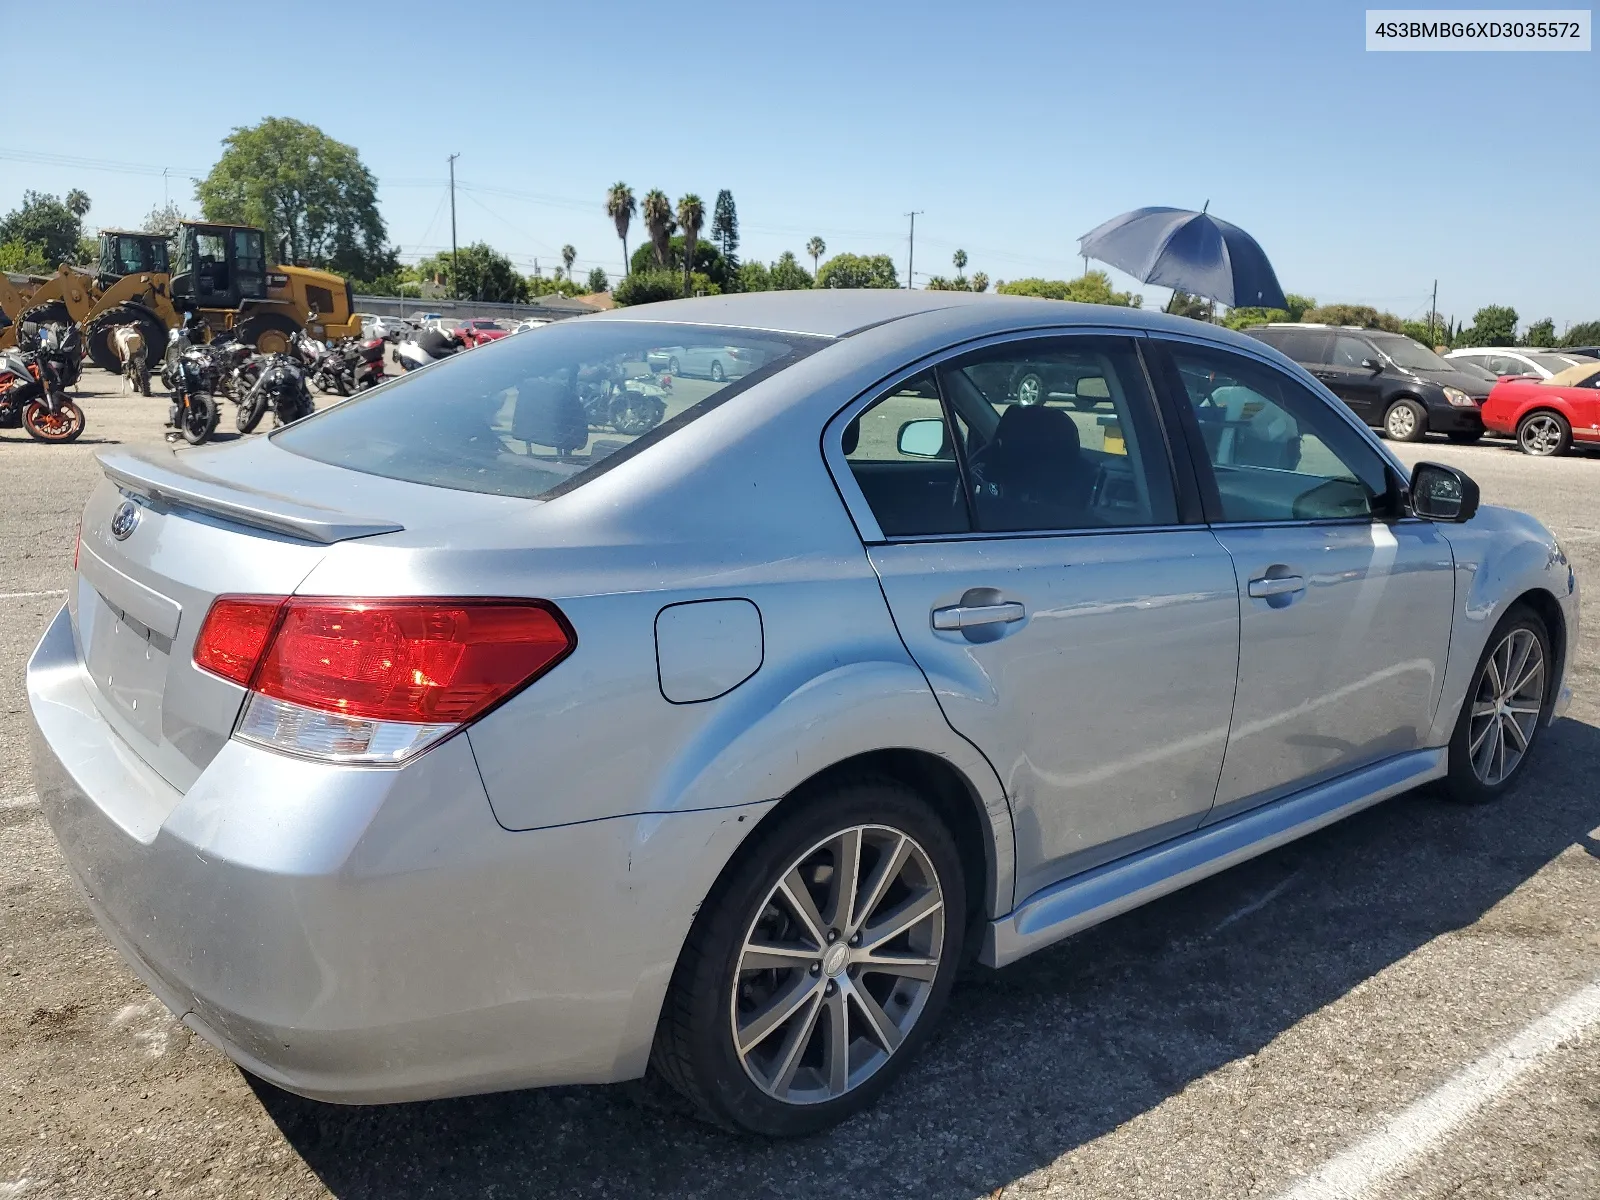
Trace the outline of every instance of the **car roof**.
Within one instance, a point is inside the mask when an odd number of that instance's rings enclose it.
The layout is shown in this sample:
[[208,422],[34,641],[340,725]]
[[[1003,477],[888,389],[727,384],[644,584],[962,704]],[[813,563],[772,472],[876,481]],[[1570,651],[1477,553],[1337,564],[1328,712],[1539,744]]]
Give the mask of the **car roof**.
[[1572,366],[1547,378],[1542,384],[1554,387],[1576,387],[1600,371],[1600,361],[1595,363]]

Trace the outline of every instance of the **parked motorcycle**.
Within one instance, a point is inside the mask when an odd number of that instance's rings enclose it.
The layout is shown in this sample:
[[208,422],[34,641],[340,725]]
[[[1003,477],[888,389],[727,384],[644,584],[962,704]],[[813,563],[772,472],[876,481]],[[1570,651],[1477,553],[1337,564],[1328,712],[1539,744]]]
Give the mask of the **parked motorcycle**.
[[76,380],[81,361],[81,339],[76,326],[47,326],[42,330],[28,322],[19,327],[17,347],[0,354],[0,429],[22,426],[31,437],[42,442],[64,444],[78,439],[86,425],[82,409],[64,393],[69,379]]
[[355,390],[359,392],[377,386],[386,380],[385,361],[386,344],[383,339],[375,337],[359,343],[355,350],[359,358],[354,367],[354,380]]
[[453,355],[464,348],[461,341],[453,332],[424,327],[404,337],[396,349],[396,356],[403,370],[411,371]]
[[620,366],[595,365],[579,371],[577,389],[590,427],[608,427],[620,434],[635,436],[648,432],[663,420],[666,410],[666,389],[655,381],[627,377]]
[[167,439],[174,442],[180,437],[195,445],[205,442],[215,431],[220,419],[220,409],[217,397],[220,381],[219,360],[208,345],[188,345],[188,337],[171,339],[160,377],[171,394]]
[[274,414],[274,427],[280,427],[310,415],[316,410],[306,380],[306,368],[296,355],[286,353],[257,356],[257,377],[236,411],[237,428],[243,433],[252,432],[270,409]]

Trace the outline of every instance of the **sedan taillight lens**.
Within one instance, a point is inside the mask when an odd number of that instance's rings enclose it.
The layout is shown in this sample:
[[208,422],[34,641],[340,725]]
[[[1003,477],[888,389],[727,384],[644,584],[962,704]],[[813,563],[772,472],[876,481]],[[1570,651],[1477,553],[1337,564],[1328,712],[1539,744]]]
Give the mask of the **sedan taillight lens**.
[[296,754],[343,762],[392,763],[403,761],[481,715],[553,667],[573,649],[576,637],[558,610],[544,602],[511,600],[222,597],[213,604],[197,639],[193,656],[198,666],[247,687],[251,692],[235,736]]

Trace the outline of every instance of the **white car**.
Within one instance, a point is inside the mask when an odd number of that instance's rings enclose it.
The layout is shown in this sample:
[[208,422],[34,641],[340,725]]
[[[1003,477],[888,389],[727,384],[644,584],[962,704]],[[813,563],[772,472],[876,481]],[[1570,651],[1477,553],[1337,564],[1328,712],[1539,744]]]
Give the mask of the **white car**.
[[548,321],[540,319],[530,319],[519,322],[512,331],[514,333],[519,333],[542,327],[550,323]]
[[1573,366],[1586,364],[1590,361],[1581,356],[1528,348],[1500,347],[1475,347],[1451,351],[1444,356],[1447,360],[1465,359],[1488,370],[1497,376],[1525,376],[1546,379]]
[[363,329],[367,336],[381,338],[390,342],[398,341],[417,328],[411,318],[392,315],[379,315],[363,318]]

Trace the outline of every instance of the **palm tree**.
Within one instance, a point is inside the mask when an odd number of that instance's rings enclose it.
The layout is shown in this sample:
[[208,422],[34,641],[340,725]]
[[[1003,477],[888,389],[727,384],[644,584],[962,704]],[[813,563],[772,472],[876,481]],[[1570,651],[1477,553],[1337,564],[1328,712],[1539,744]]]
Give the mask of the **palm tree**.
[[826,253],[826,242],[819,236],[812,236],[805,247],[806,253],[813,258],[813,276],[817,275],[818,263],[821,256]]
[[684,231],[684,297],[690,296],[692,270],[700,231],[705,215],[703,203],[697,194],[690,193],[680,199],[677,211],[677,218]]
[[565,244],[561,250],[561,254],[566,270],[566,276],[569,281],[573,279],[572,268],[576,258],[576,249],[570,244]]
[[623,247],[624,277],[629,273],[629,263],[627,248],[627,233],[632,217],[637,213],[637,205],[631,188],[624,182],[619,181],[612,186],[607,193],[605,209],[607,215],[612,218]]
[[968,260],[968,256],[964,250],[958,249],[953,256],[953,263],[958,273],[962,272],[967,264]]
[[659,189],[653,189],[645,196],[642,208],[642,216],[653,244],[657,268],[664,270],[670,268],[670,239],[676,227],[671,202],[668,196]]

